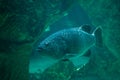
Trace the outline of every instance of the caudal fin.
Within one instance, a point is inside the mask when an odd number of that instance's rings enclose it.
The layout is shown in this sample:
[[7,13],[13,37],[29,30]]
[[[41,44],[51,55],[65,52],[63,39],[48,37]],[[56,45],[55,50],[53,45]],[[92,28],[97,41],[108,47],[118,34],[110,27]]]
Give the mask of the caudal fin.
[[96,46],[102,47],[103,45],[102,33],[102,29],[101,26],[99,26],[93,31],[92,35],[95,36],[96,40]]

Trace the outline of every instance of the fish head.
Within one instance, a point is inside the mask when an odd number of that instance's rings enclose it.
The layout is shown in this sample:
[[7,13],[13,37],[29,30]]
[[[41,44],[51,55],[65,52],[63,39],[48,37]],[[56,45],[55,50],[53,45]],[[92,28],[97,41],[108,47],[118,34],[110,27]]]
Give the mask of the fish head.
[[48,42],[47,40],[43,40],[37,47],[35,51],[35,57],[30,60],[30,63],[29,72],[32,73],[38,72],[38,70],[42,72],[46,69],[48,68],[57,62],[58,60],[59,59],[55,58],[54,53],[53,51],[55,51],[51,48],[53,48],[52,45],[51,41]]
[[54,42],[52,41],[44,41],[42,42],[41,42],[37,49],[37,51],[41,54],[39,55],[48,56],[53,58],[57,58],[57,53],[56,55],[57,51],[57,46],[54,45],[58,45]]

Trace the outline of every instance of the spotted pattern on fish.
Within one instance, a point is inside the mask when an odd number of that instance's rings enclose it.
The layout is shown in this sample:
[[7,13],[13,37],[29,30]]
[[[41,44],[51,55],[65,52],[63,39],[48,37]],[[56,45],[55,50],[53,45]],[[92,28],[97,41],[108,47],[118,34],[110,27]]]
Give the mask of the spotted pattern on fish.
[[76,54],[80,53],[81,56],[85,51],[87,51],[93,44],[94,46],[95,41],[95,37],[92,35],[84,31],[79,28],[73,28],[69,29],[65,29],[57,32],[51,35],[41,42],[40,43],[38,46],[37,51],[38,49],[38,53],[39,51],[41,55],[45,55],[50,56],[56,58],[61,58],[65,56],[67,54]]

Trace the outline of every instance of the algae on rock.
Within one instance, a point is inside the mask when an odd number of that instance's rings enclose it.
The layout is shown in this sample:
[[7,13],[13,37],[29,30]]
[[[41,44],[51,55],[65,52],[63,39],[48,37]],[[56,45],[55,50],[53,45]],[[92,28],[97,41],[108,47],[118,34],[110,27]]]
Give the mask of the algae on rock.
[[[29,64],[29,58],[32,51],[33,44],[37,41],[43,31],[44,31],[46,24],[51,23],[51,18],[52,20],[56,19],[53,17],[58,16],[62,16],[65,11],[68,10],[73,3],[75,1],[71,0],[70,1],[70,2],[62,0],[56,0],[52,2],[50,2],[47,0],[12,0],[14,1],[6,0],[1,0],[0,3],[0,23],[1,21],[0,28],[0,60],[0,80],[28,80],[29,76],[28,72]],[[64,5],[65,9],[60,8]],[[48,12],[51,11],[53,12]],[[56,12],[55,14],[53,13]],[[52,8],[53,7],[55,8]],[[50,16],[51,15],[53,16]]]

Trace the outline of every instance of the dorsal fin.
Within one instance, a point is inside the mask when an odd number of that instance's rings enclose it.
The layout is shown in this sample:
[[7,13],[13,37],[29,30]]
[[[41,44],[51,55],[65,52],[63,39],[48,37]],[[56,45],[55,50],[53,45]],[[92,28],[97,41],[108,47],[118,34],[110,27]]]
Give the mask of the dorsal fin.
[[81,26],[80,29],[88,33],[91,33],[92,28],[89,24],[85,24]]

